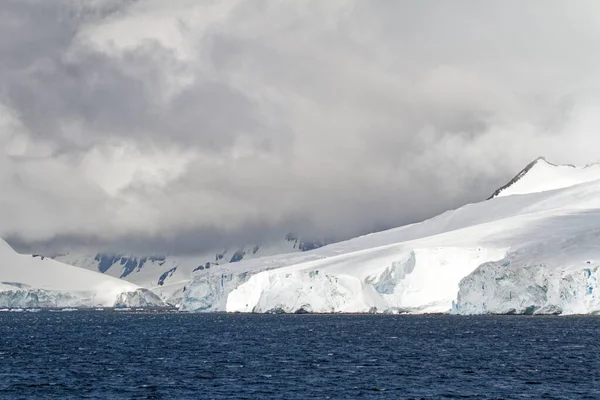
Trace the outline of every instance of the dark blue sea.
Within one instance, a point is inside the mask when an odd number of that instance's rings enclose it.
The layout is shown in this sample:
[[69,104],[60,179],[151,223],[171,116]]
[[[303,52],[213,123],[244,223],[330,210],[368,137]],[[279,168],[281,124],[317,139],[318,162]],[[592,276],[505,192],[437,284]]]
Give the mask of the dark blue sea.
[[97,312],[42,312],[36,313],[0,313],[0,399],[384,399],[437,399],[460,398],[483,399],[600,399],[600,317],[546,317],[500,316],[464,317],[442,316],[312,315],[253,315]]

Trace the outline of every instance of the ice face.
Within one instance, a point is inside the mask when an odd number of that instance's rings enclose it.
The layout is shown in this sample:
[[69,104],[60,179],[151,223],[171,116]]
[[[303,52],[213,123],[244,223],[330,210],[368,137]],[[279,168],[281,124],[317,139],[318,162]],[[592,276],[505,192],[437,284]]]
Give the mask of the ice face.
[[216,270],[213,272],[205,272],[194,277],[191,282],[189,287],[186,291],[179,310],[185,311],[200,312],[225,311],[226,307],[227,298],[230,292],[248,280],[252,276],[252,272],[244,272],[236,273],[232,272],[224,273],[220,273]]
[[95,306],[94,302],[93,295],[89,293],[69,293],[39,289],[23,289],[15,288],[11,290],[0,290],[0,308],[63,308],[67,307],[86,308]]
[[166,306],[166,305],[159,296],[147,289],[136,289],[138,290],[126,292],[119,294],[113,306],[116,307],[132,307],[139,308],[162,307]]
[[82,308],[105,307],[161,307],[166,306],[164,302],[150,291],[143,289],[122,293],[112,300],[108,302],[94,292],[66,292],[42,289],[24,288],[15,285],[11,288],[4,284],[0,289],[0,308]]
[[279,268],[222,274],[207,272],[195,277],[185,295],[181,309],[187,311],[274,312],[295,312],[306,311],[323,313],[338,312],[368,312],[372,310],[386,311],[399,310],[410,312],[444,312],[449,311],[456,296],[460,279],[473,270],[485,260],[503,258],[506,249],[472,248],[444,248],[424,248],[407,251],[395,248],[378,250],[372,254],[362,252],[357,255],[335,257]]
[[503,271],[504,263],[491,263],[483,266],[474,273],[465,278],[461,283],[457,301],[452,312],[459,314],[502,314],[506,313],[529,314],[595,314],[600,313],[600,298],[597,294],[598,290],[599,266],[566,272],[558,270],[554,267],[546,265],[531,265],[515,269]]
[[365,312],[362,297],[362,286],[359,279],[349,276],[337,276],[317,271],[266,271],[253,276],[246,282],[231,292],[228,297],[226,311],[233,312],[267,312],[280,311],[288,313],[301,312],[312,312],[325,313],[341,311],[356,311]]
[[600,234],[594,229],[573,236],[551,240],[522,248],[518,251],[510,253],[505,259],[495,262],[485,263],[461,281],[457,301],[453,308],[453,313],[464,314],[507,313],[530,314],[593,314],[600,313],[600,287],[598,283],[600,276],[600,265],[591,259],[597,259],[600,253],[596,245]]

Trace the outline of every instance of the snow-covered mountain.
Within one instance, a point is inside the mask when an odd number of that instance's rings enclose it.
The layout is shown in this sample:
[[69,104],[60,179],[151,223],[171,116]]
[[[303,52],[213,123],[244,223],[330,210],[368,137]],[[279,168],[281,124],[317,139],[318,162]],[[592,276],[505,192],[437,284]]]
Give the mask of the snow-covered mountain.
[[268,312],[451,312],[461,314],[496,313],[599,313],[600,307],[600,166],[575,167],[554,165],[541,158],[532,163],[488,200],[449,211],[427,221],[328,245],[312,251],[265,257],[223,265],[218,269],[197,270],[183,297],[181,309],[189,311]]
[[545,158],[541,157],[531,163],[511,180],[508,184],[502,187],[492,194],[490,198],[520,194],[534,193],[557,189],[575,185],[600,179],[600,163],[589,164],[583,167],[579,167],[572,165],[559,165],[550,163]]
[[309,251],[322,246],[324,242],[304,240],[292,234],[288,234],[282,240],[260,245],[248,245],[232,249],[225,249],[221,251],[213,251],[203,254],[186,257],[166,256],[138,256],[123,254],[97,254],[93,255],[77,254],[66,254],[53,257],[57,261],[128,281],[149,289],[174,306],[180,302],[189,283],[193,272],[204,270],[213,270],[229,263],[235,263],[240,261],[284,253]]
[[165,305],[161,299],[148,290],[125,281],[71,266],[42,256],[22,255],[17,253],[4,241],[0,239],[0,308],[58,308],[69,307],[78,308],[101,307],[152,307]]

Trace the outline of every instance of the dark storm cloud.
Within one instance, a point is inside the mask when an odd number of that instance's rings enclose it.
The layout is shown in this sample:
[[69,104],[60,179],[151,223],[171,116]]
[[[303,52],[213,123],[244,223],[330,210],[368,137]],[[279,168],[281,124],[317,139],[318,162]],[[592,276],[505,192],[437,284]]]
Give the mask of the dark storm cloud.
[[598,8],[595,2],[508,2],[493,4],[470,1],[452,2],[319,1],[298,3],[217,1],[72,2],[6,1],[0,7],[0,144],[5,150],[0,156],[0,234],[25,249],[65,250],[75,248],[161,253],[192,253],[236,243],[254,243],[294,231],[303,235],[338,239],[424,219],[447,209],[483,199],[533,158],[543,154],[556,162],[585,163],[598,160],[600,72]]

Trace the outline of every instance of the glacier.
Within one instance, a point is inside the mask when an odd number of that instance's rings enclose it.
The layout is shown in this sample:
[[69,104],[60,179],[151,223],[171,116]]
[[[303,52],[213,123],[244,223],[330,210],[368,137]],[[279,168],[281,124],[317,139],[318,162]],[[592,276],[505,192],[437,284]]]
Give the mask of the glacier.
[[105,307],[162,307],[167,306],[158,296],[146,289],[128,282],[87,270],[64,264],[46,257],[18,254],[4,241],[0,239],[0,308],[82,308]]
[[187,311],[352,313],[357,312],[407,313],[506,314],[587,314],[600,312],[598,277],[600,266],[600,167],[596,164],[584,167],[553,165],[540,157],[487,201],[466,205],[423,222],[372,234],[333,244],[303,253],[291,253],[246,260],[215,269],[195,271],[181,301],[181,310]]

